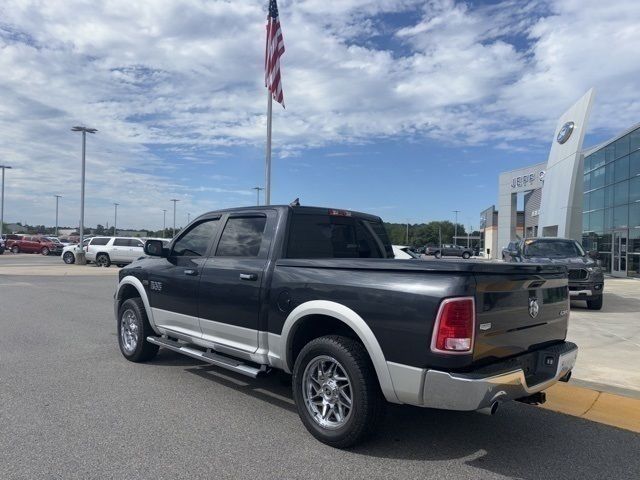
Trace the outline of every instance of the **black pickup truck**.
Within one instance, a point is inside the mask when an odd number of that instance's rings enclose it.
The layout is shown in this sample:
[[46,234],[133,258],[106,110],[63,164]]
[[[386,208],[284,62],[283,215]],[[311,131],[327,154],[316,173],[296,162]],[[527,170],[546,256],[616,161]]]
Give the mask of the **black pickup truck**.
[[321,441],[338,448],[353,445],[374,431],[387,402],[442,409],[495,413],[499,404],[513,399],[529,403],[543,403],[544,390],[559,380],[568,381],[577,357],[577,346],[565,341],[569,316],[569,298],[566,267],[553,265],[399,260],[393,258],[392,248],[380,217],[350,211],[300,206],[266,206],[209,212],[190,223],[167,247],[155,239],[145,242],[146,257],[122,268],[115,296],[115,312],[120,350],[132,362],[150,361],[160,346],[253,378],[276,369],[292,374],[293,396],[304,426]]

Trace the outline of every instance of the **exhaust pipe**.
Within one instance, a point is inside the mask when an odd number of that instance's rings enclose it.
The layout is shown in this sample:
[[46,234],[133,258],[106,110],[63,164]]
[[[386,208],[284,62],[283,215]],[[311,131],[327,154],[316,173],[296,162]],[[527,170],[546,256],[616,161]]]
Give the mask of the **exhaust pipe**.
[[564,382],[569,382],[570,379],[572,375],[572,371],[571,370],[561,378],[560,377],[559,381]]
[[494,415],[497,411],[499,406],[499,402],[495,401],[494,403],[487,407],[481,408],[476,411],[485,415]]

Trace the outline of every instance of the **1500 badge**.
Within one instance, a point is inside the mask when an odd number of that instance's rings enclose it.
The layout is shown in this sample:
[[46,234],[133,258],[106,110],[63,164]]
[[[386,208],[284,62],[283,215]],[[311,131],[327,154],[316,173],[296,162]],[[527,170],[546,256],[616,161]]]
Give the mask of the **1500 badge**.
[[150,290],[160,292],[162,291],[162,283],[157,281],[151,281],[149,282]]

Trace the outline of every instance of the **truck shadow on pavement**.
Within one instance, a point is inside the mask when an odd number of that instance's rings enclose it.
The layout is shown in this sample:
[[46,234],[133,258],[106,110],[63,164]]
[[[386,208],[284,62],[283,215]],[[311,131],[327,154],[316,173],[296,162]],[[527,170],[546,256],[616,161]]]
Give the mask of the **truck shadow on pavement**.
[[[501,407],[495,416],[487,416],[474,412],[453,412],[406,406],[389,405],[383,422],[374,438],[344,454],[423,462],[459,460],[470,466],[505,476],[531,480],[544,478],[567,479],[635,478],[640,468],[640,435],[627,431],[531,406],[511,402]],[[182,362],[170,352],[161,365],[191,366],[186,371],[199,377],[226,387],[297,415],[291,392],[290,377],[277,373],[253,379],[193,360]]]

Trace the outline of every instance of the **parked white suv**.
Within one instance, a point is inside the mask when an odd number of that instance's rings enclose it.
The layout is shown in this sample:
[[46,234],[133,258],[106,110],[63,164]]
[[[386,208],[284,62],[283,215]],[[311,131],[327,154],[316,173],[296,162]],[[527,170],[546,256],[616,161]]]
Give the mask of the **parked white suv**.
[[[78,244],[71,244],[64,247],[62,251],[61,257],[65,264],[71,264],[75,263],[75,253],[78,248]],[[83,246],[86,251],[86,248],[91,239],[92,238],[85,238],[83,241]]]
[[109,267],[112,263],[121,266],[125,265],[134,261],[144,255],[144,240],[133,237],[93,237],[86,248],[86,259],[101,267]]

